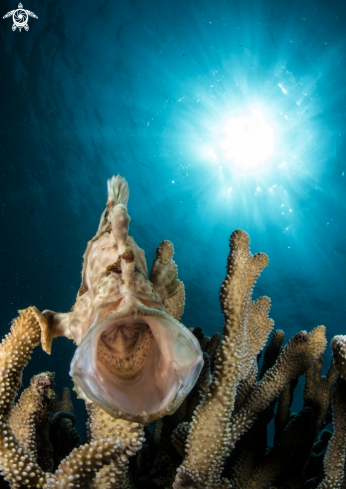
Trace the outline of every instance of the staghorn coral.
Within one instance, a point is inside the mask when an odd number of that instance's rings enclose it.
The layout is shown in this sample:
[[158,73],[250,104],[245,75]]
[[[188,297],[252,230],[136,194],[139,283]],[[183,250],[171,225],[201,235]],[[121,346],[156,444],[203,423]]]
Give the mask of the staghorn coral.
[[33,376],[30,386],[24,390],[14,408],[10,411],[9,424],[15,437],[18,441],[32,456],[38,463],[41,468],[46,471],[51,471],[53,468],[52,457],[53,459],[53,449],[49,440],[49,417],[53,407],[55,398],[54,387],[54,374],[50,372],[46,372]]
[[299,333],[291,340],[285,348],[275,364],[263,377],[259,382],[253,385],[247,400],[241,410],[232,417],[231,422],[237,428],[232,431],[231,438],[231,443],[234,444],[249,426],[253,423],[256,418],[256,414],[262,411],[269,403],[273,399],[277,396],[285,385],[292,380],[306,371],[316,358],[318,358],[324,350],[326,344],[324,327],[317,327],[309,335],[305,332]]
[[317,489],[329,489],[340,488],[344,489],[346,487],[345,472],[346,440],[346,383],[345,379],[346,371],[345,363],[346,355],[346,336],[338,335],[332,339],[331,345],[333,353],[333,364],[340,375],[335,385],[333,393],[333,410],[334,432],[329,441],[327,450],[323,461],[324,467],[324,477]]
[[109,463],[117,456],[121,456],[122,448],[120,441],[109,438],[105,439],[101,439],[82,445],[78,448],[73,449],[71,453],[61,462],[54,474],[48,476],[44,489],[88,488],[96,473],[100,468]]
[[344,470],[346,450],[346,419],[345,415],[346,409],[346,380],[339,378],[336,383],[333,394],[333,406],[334,428],[334,433],[329,442],[327,450],[324,459],[324,478],[318,486],[318,489],[330,489],[339,488],[344,481],[345,472]]
[[0,464],[2,473],[12,488],[20,487],[21,483],[30,487],[42,488],[45,481],[45,475],[35,460],[35,455],[21,445],[13,433],[9,423],[9,419],[13,405],[14,399],[20,386],[22,371],[29,359],[34,347],[40,343],[41,330],[34,307],[20,312],[19,317],[13,322],[10,332],[1,343],[0,352],[0,390],[1,394],[0,407]]
[[63,391],[62,392],[60,398],[56,397],[55,400],[55,404],[54,408],[55,412],[67,412],[72,413],[74,412],[73,403],[72,405],[70,390],[66,387],[61,390]]
[[[251,366],[254,350],[258,352],[261,348],[261,342],[256,346],[252,342],[252,348],[247,349],[247,327],[254,324],[254,316],[256,312],[260,317],[260,324],[264,326],[265,335],[260,340],[265,344],[267,331],[273,325],[267,317],[268,309],[268,301],[264,300],[263,308],[259,301],[255,309],[251,304],[251,296],[254,283],[263,269],[268,263],[268,257],[263,254],[252,256],[249,250],[249,238],[245,232],[238,230],[233,233],[230,240],[231,244],[231,251],[228,259],[227,274],[221,287],[220,296],[221,306],[225,316],[225,324],[223,332],[223,339],[215,363],[215,374],[208,392],[198,407],[192,422],[186,445],[187,451],[185,460],[178,470],[178,474],[174,485],[175,489],[189,485],[199,487],[212,487],[219,483],[223,462],[228,452],[230,444],[230,438],[229,417],[233,410],[237,386],[241,380],[245,379]],[[249,321],[250,308],[253,316]]]
[[[276,480],[280,480],[283,474],[290,473],[291,478],[290,487],[301,487],[307,479],[304,470],[311,455],[321,424],[327,413],[330,401],[332,387],[336,378],[335,371],[332,367],[325,378],[321,376],[322,363],[319,357],[306,373],[306,378],[304,392],[304,407],[299,414],[287,418],[286,424],[276,433],[273,447],[263,455],[258,462],[244,467],[244,462],[238,464],[237,470],[231,479],[232,487],[237,488],[243,487],[260,489],[269,487]],[[251,449],[248,442],[242,450]],[[257,435],[256,429],[252,431]],[[280,486],[285,481],[281,480]],[[292,385],[288,384],[291,390]]]
[[94,404],[88,405],[89,419],[89,437],[91,441],[98,440],[107,437],[111,433],[120,441],[124,451],[121,456],[114,460],[108,465],[106,465],[97,473],[92,487],[95,489],[114,489],[120,487],[121,483],[124,479],[128,463],[128,458],[132,456],[139,451],[145,438],[143,436],[143,427],[139,424],[120,419],[114,419],[99,407]]
[[346,336],[342,335],[337,335],[332,339],[331,346],[333,353],[333,362],[337,370],[342,377],[346,380]]
[[[221,286],[220,300],[225,319],[222,341],[218,332],[211,338],[206,337],[200,327],[188,333],[178,322],[184,307],[184,287],[177,277],[177,267],[173,260],[173,245],[167,241],[160,243],[148,281],[144,253],[127,234],[129,219],[127,212],[128,188],[125,181],[118,176],[108,182],[109,198],[96,235],[89,243],[84,258],[82,282],[73,311],[67,315],[46,311],[42,314],[33,307],[21,312],[0,348],[0,469],[12,488],[74,489],[184,489],[285,489],[346,488],[344,466],[346,449],[345,424],[345,381],[340,377],[335,384],[337,373],[344,375],[345,337],[335,337],[332,342],[333,364],[326,377],[321,376],[322,363],[321,356],[326,346],[324,326],[319,326],[310,333],[301,331],[283,347],[283,331],[275,331],[264,353],[263,364],[259,369],[259,358],[274,324],[269,317],[270,299],[264,296],[252,302],[252,290],[259,275],[269,261],[265,254],[250,255],[248,234],[238,229],[231,235],[226,277]],[[174,335],[180,334],[185,356],[190,347],[194,352],[187,365],[194,365],[194,379],[181,396],[174,394],[166,406],[144,413],[137,409],[110,408],[111,401],[104,403],[96,396],[92,401],[78,385],[77,390],[86,401],[89,414],[89,441],[83,444],[74,428],[75,417],[68,390],[64,390],[60,400],[53,393],[53,376],[47,372],[35,377],[14,407],[14,399],[21,382],[21,375],[33,348],[39,344],[49,353],[54,337],[63,335],[76,340],[80,357],[85,339],[95,342],[97,358],[101,360],[108,342],[115,351],[113,361],[107,367],[111,375],[122,376],[125,383],[134,379],[152,353],[152,331],[165,329]],[[290,408],[298,376],[305,374],[304,405],[300,413],[292,414]],[[274,417],[276,431],[272,448],[267,446],[267,426]],[[334,383],[333,399],[334,435],[325,429],[330,419],[330,400]],[[47,450],[49,463],[39,454],[42,441],[54,451]],[[172,359],[180,357],[168,347],[174,344],[168,334],[166,346]],[[100,253],[111,241],[116,252]],[[97,344],[95,330],[101,334],[103,345]],[[74,367],[71,372],[75,377],[85,374]],[[142,318],[138,325],[134,320],[137,313]],[[155,420],[153,429],[143,425]],[[150,392],[143,389],[140,394],[150,397]],[[147,353],[136,354],[137,347]],[[109,324],[116,325],[116,331],[110,329]]]
[[268,263],[267,255],[259,254],[252,256],[249,250],[249,238],[245,232],[238,230],[233,233],[230,240],[231,248],[228,260],[227,274],[220,291],[221,306],[225,316],[224,335],[216,362],[214,377],[206,396],[198,407],[192,422],[186,445],[186,457],[178,472],[174,488],[191,487],[201,488],[214,487],[228,487],[228,482],[220,478],[225,457],[243,433],[254,423],[257,414],[263,410],[280,392],[289,381],[305,372],[314,360],[324,351],[325,345],[324,327],[317,328],[309,335],[303,332],[295,336],[284,350],[275,364],[258,383],[253,384],[246,401],[239,411],[234,413],[229,421],[234,406],[237,387],[240,381],[246,379],[256,356],[263,347],[273,324],[268,315],[270,302],[268,298],[261,298],[251,303],[252,288],[261,271]]

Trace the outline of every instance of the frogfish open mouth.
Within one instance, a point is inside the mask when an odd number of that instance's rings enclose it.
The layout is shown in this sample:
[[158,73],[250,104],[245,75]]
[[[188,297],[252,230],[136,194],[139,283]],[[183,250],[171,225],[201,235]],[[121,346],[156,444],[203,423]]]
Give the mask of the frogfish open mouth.
[[184,287],[177,277],[177,267],[173,260],[173,244],[165,240],[159,245],[149,278],[144,252],[128,234],[129,220],[127,205],[129,194],[127,181],[118,175],[108,180],[108,200],[95,236],[88,244],[84,257],[82,281],[75,304],[70,313],[57,313],[47,310],[42,313],[47,321],[46,340],[42,346],[49,352],[52,339],[57,336],[65,336],[75,340],[78,346],[72,359],[70,371],[78,395],[88,402],[95,402],[112,416],[146,424],[165,415],[174,413],[194,386],[203,365],[203,356],[197,339],[179,320],[183,312],[184,302]]

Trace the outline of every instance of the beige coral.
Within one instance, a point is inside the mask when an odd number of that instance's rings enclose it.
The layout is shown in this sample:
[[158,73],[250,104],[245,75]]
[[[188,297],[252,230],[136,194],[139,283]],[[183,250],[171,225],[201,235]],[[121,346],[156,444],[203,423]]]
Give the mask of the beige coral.
[[74,449],[60,464],[54,474],[48,475],[46,484],[44,485],[44,489],[84,489],[92,479],[95,474],[103,465],[111,462],[117,456],[121,456],[122,448],[120,441],[108,437],[107,439],[101,439],[97,441],[93,441]]
[[333,353],[333,361],[336,368],[340,375],[346,380],[346,335],[337,335],[333,337],[331,342],[331,346]]
[[110,433],[120,441],[126,454],[130,456],[134,455],[140,448],[144,440],[143,431],[143,426],[139,424],[121,419],[116,419],[107,414],[105,411],[95,404],[88,404],[89,422],[89,435],[91,440],[95,441],[103,438]]
[[[259,254],[252,256],[249,250],[249,237],[244,231],[238,230],[232,233],[230,240],[231,250],[229,254],[226,277],[221,287],[220,296],[221,306],[225,315],[224,336],[216,360],[215,375],[208,393],[196,410],[186,445],[186,456],[183,463],[179,468],[174,486],[175,489],[188,486],[205,488],[219,486],[223,461],[229,450],[231,435],[229,425],[229,418],[234,406],[237,386],[241,380],[245,379],[251,366],[254,351],[248,349],[246,343],[249,334],[247,330],[248,326],[257,324],[254,318],[255,310],[251,304],[252,289],[256,280],[263,269],[268,263],[267,255]],[[260,317],[258,322],[266,332],[257,344],[257,348],[253,345],[253,350],[259,351],[264,345],[268,330],[272,323],[267,317],[268,311],[268,303],[265,299],[262,305],[259,301],[256,312]],[[250,309],[253,316],[249,322]]]
[[40,343],[41,329],[37,319],[36,310],[31,307],[20,312],[20,316],[13,322],[10,332],[1,343],[0,352],[0,377],[1,381],[0,390],[1,397],[0,404],[0,462],[1,470],[5,478],[10,484],[12,488],[20,487],[21,483],[30,487],[42,488],[45,481],[45,475],[35,461],[35,455],[20,445],[9,424],[9,418],[15,397],[20,386],[22,369],[26,366],[34,347]]
[[346,335],[337,335],[332,338],[331,344],[333,355],[333,363],[337,371],[341,376],[337,381],[333,393],[333,409],[334,431],[333,435],[330,439],[324,460],[324,470],[325,474],[323,479],[317,489],[332,489],[341,487],[345,488],[345,467],[346,445],[346,419],[345,415],[346,409]]
[[143,439],[142,434],[143,429],[140,425],[122,420],[115,420],[99,407],[88,403],[89,420],[88,425],[90,439],[88,443],[74,449],[60,464],[55,473],[48,477],[44,489],[86,488],[109,489],[118,488],[125,474],[129,457],[138,451],[142,444]]
[[185,288],[183,282],[179,281],[177,292],[172,296],[164,300],[163,303],[165,307],[166,312],[179,321],[184,311],[185,299]]
[[333,394],[333,408],[334,432],[332,437],[329,442],[327,450],[323,461],[325,475],[321,483],[319,484],[317,489],[333,489],[341,487],[341,485],[344,479],[345,471],[344,467],[346,451],[346,419],[345,415],[346,409],[346,381],[340,377],[336,383]]
[[[49,452],[53,449],[47,445],[48,434],[46,434],[48,426],[48,422],[55,396],[54,389],[54,374],[50,372],[45,372],[34,376],[31,380],[30,386],[24,390],[15,406],[11,411],[9,418],[9,424],[14,434],[20,445],[26,449],[32,456],[37,463],[38,452],[36,451],[43,446],[45,463],[45,469],[52,468]],[[39,440],[36,438],[40,434],[45,439]],[[35,427],[39,426],[39,433]],[[42,459],[42,452],[39,454]]]
[[251,303],[252,288],[263,267],[269,263],[266,255],[260,254],[252,256],[249,250],[249,237],[244,231],[238,230],[231,235],[231,251],[228,259],[227,274],[221,288],[220,297],[222,309],[225,315],[224,335],[216,361],[215,374],[208,393],[195,411],[186,445],[186,456],[178,471],[174,489],[187,487],[196,488],[213,488],[228,487],[228,481],[220,478],[224,459],[239,438],[254,422],[259,414],[280,392],[289,381],[305,372],[309,367],[323,352],[326,344],[324,327],[320,326],[309,334],[302,332],[295,336],[284,349],[275,365],[266,372],[262,379],[247,389],[247,398],[241,402],[229,421],[234,406],[238,383],[249,376],[253,380],[254,376],[251,372],[251,367],[258,352],[263,348],[273,324],[268,317],[270,301],[265,297]]
[[144,440],[143,425],[120,419],[115,419],[107,414],[102,408],[94,404],[88,404],[89,421],[88,425],[89,429],[89,436],[92,441],[97,441],[111,435],[120,442],[123,452],[113,459],[109,465],[105,465],[97,474],[93,483],[93,488],[98,489],[114,489],[119,487],[124,478],[128,463],[128,458],[134,455],[141,447]]

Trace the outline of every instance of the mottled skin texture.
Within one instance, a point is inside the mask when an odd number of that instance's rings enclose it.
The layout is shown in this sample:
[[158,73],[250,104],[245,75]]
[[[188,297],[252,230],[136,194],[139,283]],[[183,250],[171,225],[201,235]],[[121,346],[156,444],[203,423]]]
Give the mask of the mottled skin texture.
[[[84,258],[81,286],[71,313],[56,313],[47,310],[42,313],[47,320],[47,338],[45,348],[49,353],[52,339],[57,336],[65,336],[74,340],[83,349],[78,349],[71,364],[71,373],[79,395],[98,403],[112,416],[122,416],[126,409],[126,419],[146,423],[150,422],[178,407],[195,383],[203,363],[202,354],[196,338],[177,320],[181,317],[184,300],[184,286],[177,278],[177,268],[173,261],[173,245],[167,241],[161,243],[148,280],[145,253],[128,234],[130,217],[127,212],[128,188],[126,181],[118,176],[108,180],[108,196],[107,207],[101,217],[99,228],[94,238],[88,243]],[[138,398],[139,391],[142,396],[151,396],[152,403],[140,402]],[[164,303],[166,299],[169,311],[176,314],[175,318],[166,313]],[[132,396],[131,389],[138,393]],[[156,386],[151,392],[150,385]]]
[[[127,246],[126,250],[132,250],[135,259],[128,263],[120,258],[118,246],[110,229],[96,239],[89,242],[84,258],[81,293],[78,294],[71,313],[54,314],[53,319],[55,325],[59,324],[67,334],[72,336],[76,343],[80,344],[92,325],[99,321],[112,311],[118,310],[133,297],[140,299],[142,303],[154,309],[164,310],[164,306],[158,299],[151,283],[146,277],[147,268],[143,250],[139,248],[131,237],[127,237],[126,242]],[[114,271],[109,267],[120,261],[120,272]],[[45,310],[44,314],[51,317],[49,312]]]

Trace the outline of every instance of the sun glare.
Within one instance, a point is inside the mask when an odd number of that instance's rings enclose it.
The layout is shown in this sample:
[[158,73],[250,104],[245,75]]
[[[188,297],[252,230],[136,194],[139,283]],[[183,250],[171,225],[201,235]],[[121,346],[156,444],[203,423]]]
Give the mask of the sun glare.
[[272,129],[259,110],[252,110],[245,114],[237,117],[227,119],[220,128],[217,144],[217,155],[220,161],[226,161],[236,169],[242,172],[246,172],[261,169],[268,161],[274,150],[274,134]]

